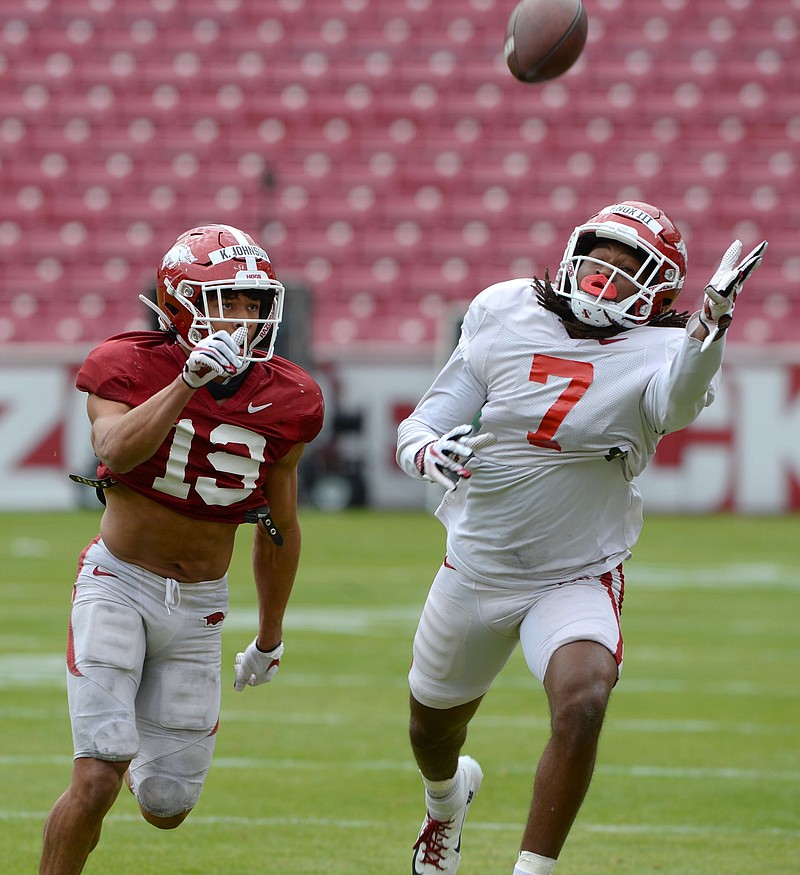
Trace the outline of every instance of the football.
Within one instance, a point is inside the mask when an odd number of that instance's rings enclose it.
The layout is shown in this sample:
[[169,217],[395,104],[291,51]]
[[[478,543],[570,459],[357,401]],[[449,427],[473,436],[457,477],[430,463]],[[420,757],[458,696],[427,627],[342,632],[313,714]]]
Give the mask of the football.
[[504,49],[505,60],[513,76],[524,83],[539,83],[558,77],[567,71],[579,57],[585,45],[588,28],[587,16],[581,0],[521,0],[511,14],[507,25]]

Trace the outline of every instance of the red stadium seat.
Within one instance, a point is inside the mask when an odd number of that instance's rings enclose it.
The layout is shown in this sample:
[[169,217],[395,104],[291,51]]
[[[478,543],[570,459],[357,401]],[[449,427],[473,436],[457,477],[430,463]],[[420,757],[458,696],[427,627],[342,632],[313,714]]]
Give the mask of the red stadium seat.
[[[771,239],[769,254],[741,309],[754,327],[732,338],[769,342],[790,334],[797,320],[777,317],[768,295],[786,287],[789,301],[800,296],[792,264],[800,198],[800,85],[794,60],[799,22],[785,0],[707,0],[687,15],[686,4],[599,3],[591,9],[594,26],[584,56],[566,77],[536,87],[519,84],[505,70],[495,2],[383,0],[379,3],[163,3],[146,0],[100,4],[68,0],[57,4],[21,4],[0,32],[0,223],[14,221],[35,264],[56,246],[64,265],[59,287],[15,274],[9,246],[0,250],[0,276],[47,306],[50,297],[69,295],[92,312],[84,341],[141,317],[135,294],[100,308],[70,246],[63,245],[63,226],[87,229],[81,248],[100,264],[124,257],[126,285],[148,282],[158,257],[181,229],[216,219],[266,233],[280,271],[310,280],[318,302],[313,339],[323,348],[373,342],[409,350],[433,343],[438,317],[429,300],[463,300],[516,267],[555,270],[571,228],[609,200],[638,196],[664,205],[689,235],[691,282],[710,271],[734,233]],[[13,327],[15,340],[29,338],[24,317],[0,314],[0,334]],[[74,330],[53,309],[52,339]]]

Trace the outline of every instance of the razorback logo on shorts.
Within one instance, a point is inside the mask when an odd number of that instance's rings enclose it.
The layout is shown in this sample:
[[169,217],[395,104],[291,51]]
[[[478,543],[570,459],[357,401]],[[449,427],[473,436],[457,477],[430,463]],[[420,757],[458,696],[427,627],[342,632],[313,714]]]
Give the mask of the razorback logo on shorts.
[[222,622],[225,618],[225,614],[220,611],[216,611],[211,614],[204,617],[205,625],[210,626],[214,626]]

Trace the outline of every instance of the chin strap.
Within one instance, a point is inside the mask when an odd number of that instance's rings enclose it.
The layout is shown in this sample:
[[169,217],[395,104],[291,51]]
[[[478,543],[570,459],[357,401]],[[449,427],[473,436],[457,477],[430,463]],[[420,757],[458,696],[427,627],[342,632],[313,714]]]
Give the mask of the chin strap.
[[139,296],[139,300],[155,313],[158,318],[160,327],[164,330],[169,330],[170,324],[165,315],[158,305],[145,296],[140,294]]

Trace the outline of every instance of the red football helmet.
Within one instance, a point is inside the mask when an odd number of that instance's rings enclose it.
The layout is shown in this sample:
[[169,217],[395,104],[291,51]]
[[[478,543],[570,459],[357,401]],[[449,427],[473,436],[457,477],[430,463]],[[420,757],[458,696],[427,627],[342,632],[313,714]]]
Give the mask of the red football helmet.
[[[157,307],[153,304],[163,329],[175,331],[180,343],[190,349],[203,339],[218,330],[227,320],[221,317],[223,292],[244,291],[257,295],[262,299],[258,319],[236,319],[238,324],[259,326],[253,340],[245,343],[243,357],[245,361],[271,359],[283,309],[284,287],[277,279],[268,255],[248,234],[228,225],[212,224],[191,229],[181,234],[163,258],[157,273]],[[263,348],[257,356],[253,348],[264,343]]]
[[[630,328],[648,323],[674,304],[684,283],[686,273],[687,253],[680,232],[662,210],[644,202],[628,201],[607,206],[573,231],[566,248],[555,283],[555,293],[568,299],[573,313],[582,322],[590,326]],[[603,287],[584,283],[584,288],[578,287],[576,275],[583,261],[612,271],[610,279],[621,272],[637,289],[637,293],[619,302],[603,297]],[[602,240],[612,240],[636,251],[642,265],[633,276],[599,259],[588,257],[591,250]]]

